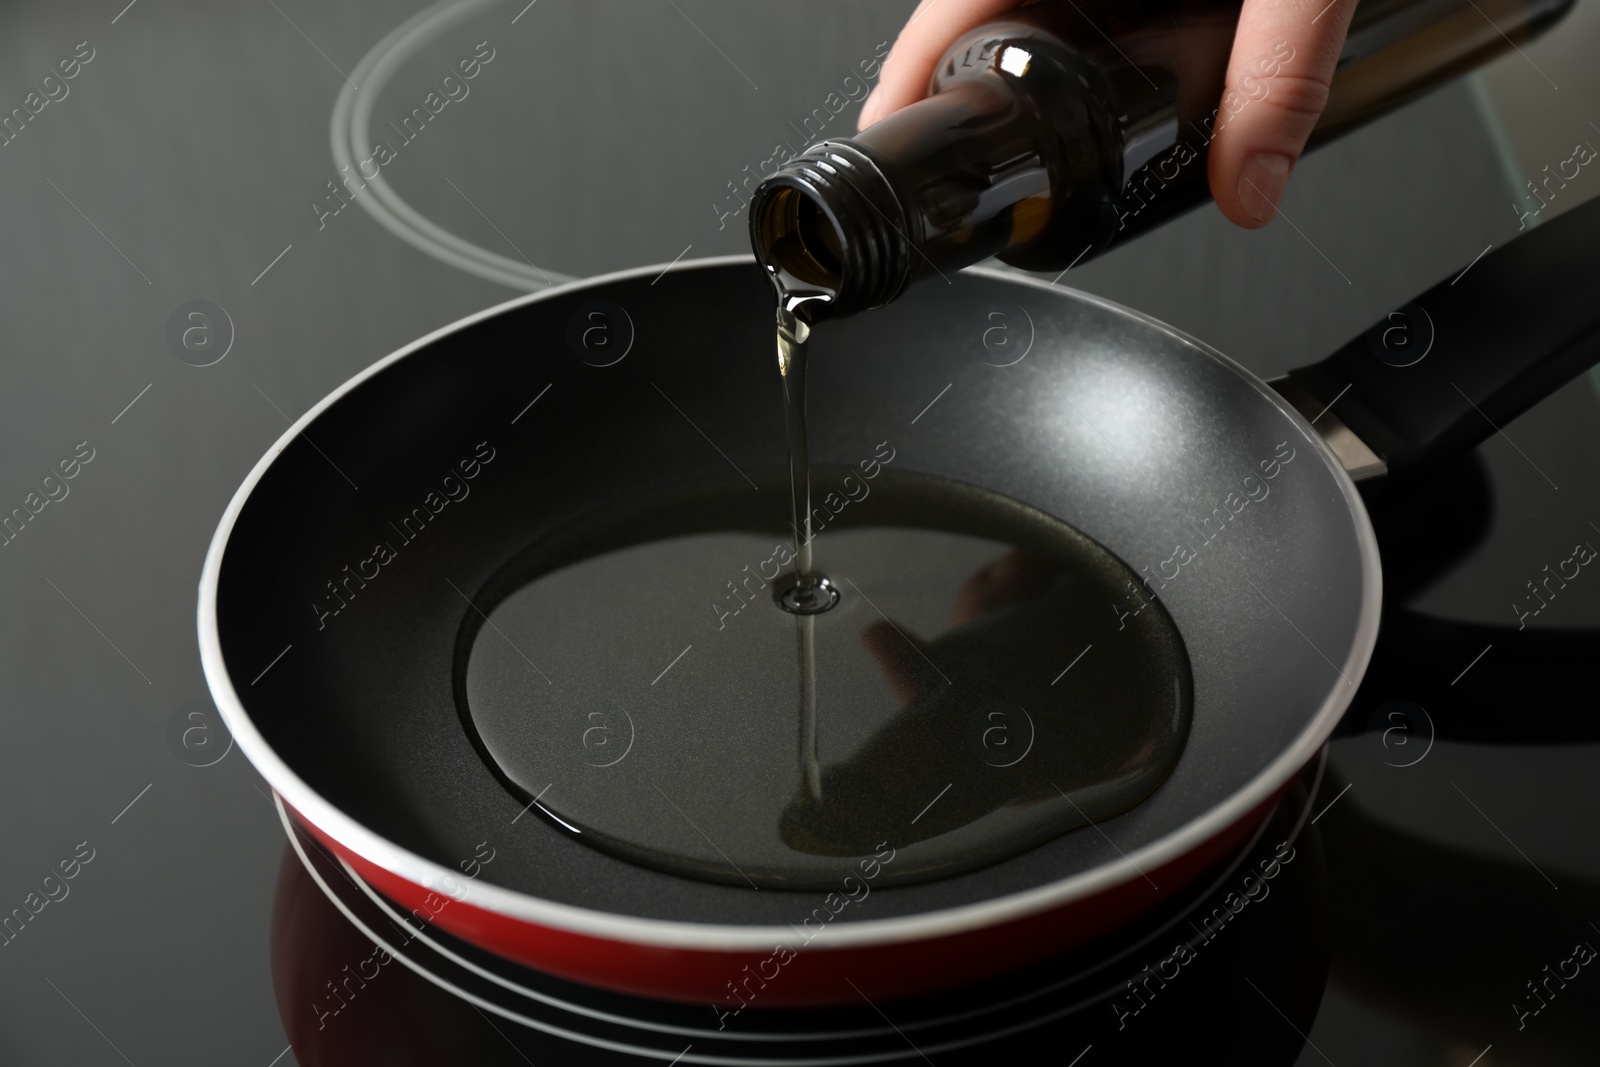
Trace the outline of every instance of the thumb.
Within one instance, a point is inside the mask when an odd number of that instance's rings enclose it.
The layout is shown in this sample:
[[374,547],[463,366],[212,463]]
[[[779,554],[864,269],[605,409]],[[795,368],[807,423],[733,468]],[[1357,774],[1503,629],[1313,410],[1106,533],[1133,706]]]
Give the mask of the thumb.
[[1207,166],[1212,195],[1226,217],[1238,225],[1256,229],[1275,216],[1290,174],[1328,100],[1329,86],[1357,0],[1245,0],[1213,129],[1215,134]]
[[950,45],[962,35],[1018,5],[1021,0],[922,0],[912,14],[882,66],[879,84],[864,102],[858,121],[858,129],[863,129],[927,95],[930,81],[938,61]]

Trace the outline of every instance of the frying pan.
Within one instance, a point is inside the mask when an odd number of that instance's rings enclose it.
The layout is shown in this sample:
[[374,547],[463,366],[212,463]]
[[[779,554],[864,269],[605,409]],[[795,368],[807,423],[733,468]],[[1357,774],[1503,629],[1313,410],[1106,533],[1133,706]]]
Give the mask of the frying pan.
[[[797,936],[825,894],[717,884],[633,864],[575,839],[496,772],[474,743],[459,702],[460,640],[506,561],[594,512],[679,486],[778,476],[786,455],[772,361],[771,291],[751,260],[735,257],[623,272],[510,301],[427,336],[361,373],[302,417],[254,468],[226,511],[205,560],[198,611],[203,663],[214,698],[239,745],[302,825],[381,893],[461,939],[553,975],[622,992],[736,1008],[751,997],[760,1008],[910,996],[1019,968],[1088,942],[1172,900],[1244,845],[1339,723],[1373,651],[1380,614],[1380,564],[1374,534],[1350,472],[1402,484],[1474,445],[1600,357],[1600,313],[1591,288],[1600,257],[1600,203],[1591,203],[1493,252],[1276,390],[1204,344],[1134,311],[1076,292],[978,268],[910,293],[888,308],[820,327],[813,343],[811,445],[817,463],[851,465],[892,439],[898,468],[999,494],[1074,526],[1144,575],[1180,629],[1193,669],[1193,718],[1184,752],[1165,781],[1133,809],[978,870],[920,884],[886,886],[836,915],[803,947]],[[658,605],[660,638],[637,649],[639,701],[672,699],[650,679],[689,643],[716,669],[704,605]],[[995,359],[991,328],[1005,321],[1026,355]],[[600,352],[582,343],[592,323],[606,328]]]

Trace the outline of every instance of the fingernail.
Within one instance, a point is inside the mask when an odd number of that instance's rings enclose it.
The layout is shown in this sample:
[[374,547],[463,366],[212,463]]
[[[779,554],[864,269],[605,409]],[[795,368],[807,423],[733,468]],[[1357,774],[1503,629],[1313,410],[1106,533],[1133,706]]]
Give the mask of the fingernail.
[[1251,217],[1261,223],[1269,222],[1275,215],[1284,192],[1291,167],[1289,158],[1278,153],[1262,152],[1249,155],[1244,164],[1238,189],[1241,204]]

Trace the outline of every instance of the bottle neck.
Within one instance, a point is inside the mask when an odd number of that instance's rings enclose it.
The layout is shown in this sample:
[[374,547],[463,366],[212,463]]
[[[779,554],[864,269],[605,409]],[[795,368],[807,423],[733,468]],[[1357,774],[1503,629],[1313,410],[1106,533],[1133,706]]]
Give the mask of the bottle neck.
[[911,278],[916,241],[892,182],[872,157],[850,141],[823,141],[783,165],[756,189],[750,212],[752,242],[779,295],[783,309],[807,322],[826,315],[836,317],[879,306],[896,298]]
[[[840,317],[886,304],[917,279],[946,279],[961,267],[1035,243],[1057,243],[1064,230],[1081,230],[1107,215],[1107,186],[1115,182],[1122,160],[1114,119],[1100,115],[1076,77],[1083,62],[1063,48],[1052,66],[1057,83],[1073,75],[1072,90],[1053,93],[1051,114],[1045,118],[1018,76],[1033,58],[1032,54],[978,55],[977,51],[927,98],[900,110],[851,139],[820,142],[781,166],[755,192],[750,215],[753,246],[787,306],[808,307],[810,316]],[[1110,94],[1096,70],[1082,82]]]

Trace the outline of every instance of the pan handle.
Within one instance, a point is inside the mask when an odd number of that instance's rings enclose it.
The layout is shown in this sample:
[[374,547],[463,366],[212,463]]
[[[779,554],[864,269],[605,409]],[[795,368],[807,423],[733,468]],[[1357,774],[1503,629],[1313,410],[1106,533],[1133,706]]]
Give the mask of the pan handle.
[[[1332,404],[1331,413],[1317,423],[1354,478],[1385,472],[1402,478],[1469,450],[1600,359],[1600,199],[1594,199],[1500,247],[1394,312],[1321,362],[1293,371],[1278,387],[1309,418]],[[1336,439],[1345,427],[1356,441]]]

